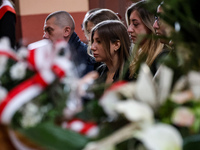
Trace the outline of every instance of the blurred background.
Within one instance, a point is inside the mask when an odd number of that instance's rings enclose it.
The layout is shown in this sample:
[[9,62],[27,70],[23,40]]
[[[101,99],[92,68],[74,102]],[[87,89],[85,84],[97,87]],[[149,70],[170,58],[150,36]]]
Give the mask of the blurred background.
[[42,39],[43,33],[43,29],[44,21],[48,14],[52,13],[52,12],[60,10],[64,10],[70,13],[74,19],[76,24],[76,26],[75,31],[83,42],[85,41],[85,37],[83,31],[81,30],[81,26],[84,16],[88,10],[95,8],[107,8],[112,10],[117,13],[121,16],[122,21],[124,21],[125,17],[124,16],[126,8],[131,4],[133,0],[13,0],[17,14],[16,32],[16,36],[17,42],[18,44],[26,46],[31,43]]

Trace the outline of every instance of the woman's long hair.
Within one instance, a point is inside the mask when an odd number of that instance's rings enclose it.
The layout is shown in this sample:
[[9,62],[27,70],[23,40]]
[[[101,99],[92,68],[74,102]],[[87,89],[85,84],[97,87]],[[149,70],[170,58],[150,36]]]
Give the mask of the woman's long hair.
[[103,21],[95,26],[92,30],[91,35],[91,43],[93,43],[93,37],[95,32],[98,32],[99,38],[101,41],[107,57],[110,63],[112,63],[112,59],[110,51],[110,42],[113,43],[117,42],[115,41],[120,41],[120,47],[117,51],[119,58],[118,63],[118,67],[121,74],[123,70],[123,66],[126,61],[128,61],[128,60],[130,56],[130,41],[129,36],[127,30],[125,26],[121,21],[113,20],[105,20],[107,21]]
[[130,16],[133,11],[137,11],[140,18],[144,24],[149,30],[150,32],[147,36],[145,42],[140,45],[136,46],[138,48],[132,52],[136,52],[132,55],[134,56],[132,61],[131,61],[129,69],[130,71],[130,77],[133,77],[137,70],[141,62],[147,62],[145,63],[149,66],[151,66],[153,62],[158,55],[162,50],[163,48],[163,44],[161,44],[159,40],[154,38],[155,32],[154,28],[153,27],[154,19],[154,15],[150,13],[147,9],[147,2],[145,1],[140,1],[136,3],[134,3],[126,10],[126,14],[125,15],[127,24],[129,27],[130,22],[129,21]]

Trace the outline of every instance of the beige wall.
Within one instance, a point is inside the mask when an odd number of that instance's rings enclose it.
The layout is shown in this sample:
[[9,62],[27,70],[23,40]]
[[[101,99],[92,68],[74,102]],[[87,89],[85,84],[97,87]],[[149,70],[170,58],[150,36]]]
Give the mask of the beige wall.
[[18,0],[20,1],[19,5],[20,9],[20,14],[23,15],[41,14],[46,14],[54,11],[61,10],[65,10],[69,12],[83,12],[87,11],[89,6],[88,1],[89,0]]

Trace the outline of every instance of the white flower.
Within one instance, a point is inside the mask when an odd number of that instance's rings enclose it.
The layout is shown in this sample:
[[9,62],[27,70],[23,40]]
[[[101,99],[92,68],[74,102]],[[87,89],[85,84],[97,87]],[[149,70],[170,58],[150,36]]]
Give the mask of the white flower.
[[24,47],[22,47],[18,49],[17,55],[19,59],[23,59],[27,58],[28,54],[28,50]]
[[176,125],[181,126],[188,127],[192,126],[195,120],[195,118],[194,114],[191,109],[190,109],[186,107],[180,107],[176,109],[175,109],[173,113],[172,120],[172,122]]
[[10,46],[10,41],[8,37],[4,37],[0,39],[0,48],[4,50],[11,50],[12,48]]
[[23,79],[26,73],[27,65],[25,62],[19,62],[17,63],[11,67],[10,74],[12,78],[13,79],[17,80],[18,79]]
[[195,98],[198,99],[200,98],[200,91],[199,93],[200,89],[200,72],[192,71],[188,74],[188,77],[189,83],[190,89],[191,89],[193,93]]
[[157,98],[161,106],[164,103],[170,92],[172,81],[173,75],[173,71],[169,68],[163,65],[162,64],[159,68],[158,73],[159,80],[157,90],[158,98]]
[[188,83],[187,78],[187,76],[182,76],[182,78],[181,76],[175,84],[173,88],[173,91],[177,92],[175,91],[180,91],[184,89],[184,87],[185,89]]
[[120,101],[120,100],[116,92],[117,91],[107,91],[100,100],[99,102],[102,107],[108,116],[112,118],[116,118],[117,116],[117,114],[115,110],[116,104],[116,103]]
[[0,102],[6,97],[8,92],[4,87],[0,86]]
[[139,132],[135,135],[136,137],[137,138],[141,140],[147,149],[152,150],[181,150],[182,144],[183,143],[182,138],[180,134],[175,128],[171,126],[166,124],[162,124],[160,123],[161,124],[156,124]]
[[153,81],[153,77],[148,66],[146,64],[142,64],[139,74],[139,77],[136,83],[136,96],[138,100],[139,98],[139,100],[144,102],[148,104],[154,108],[155,108],[156,104],[157,106],[156,96],[155,83]]
[[89,142],[83,150],[115,150],[114,146],[112,145],[106,145],[106,148],[105,145],[102,145],[98,143],[94,142]]
[[[153,108],[155,108],[162,104],[166,99],[169,93],[171,87],[173,71],[165,66],[161,66],[158,71],[155,78],[153,80],[153,77],[149,68],[146,64],[142,64],[139,74],[139,77],[136,83],[136,92],[135,90],[136,99],[137,99],[144,102],[148,104]],[[158,83],[154,82],[157,81]]]
[[132,99],[134,96],[136,88],[136,83],[134,82],[126,82],[128,83],[124,84],[121,86],[116,90],[118,94],[122,95],[122,96],[127,98],[128,99]]
[[22,120],[21,122],[23,127],[29,127],[33,126],[41,121],[42,117],[42,115],[40,114],[38,106],[32,103],[27,103],[29,104],[26,104],[24,109],[23,111],[23,115]]
[[8,57],[6,56],[2,56],[4,55],[0,56],[0,76],[3,74],[6,68],[7,64]]
[[123,113],[128,120],[135,122],[141,122],[146,123],[148,124],[153,122],[153,112],[151,108],[146,104],[142,102],[138,102],[138,101],[131,99],[124,101],[116,102],[116,108],[115,108],[117,112],[122,113]]
[[189,90],[185,90],[187,91],[178,92],[174,92],[171,96],[172,101],[178,104],[183,104],[187,102],[193,100],[191,99],[195,97],[194,96],[193,93]]

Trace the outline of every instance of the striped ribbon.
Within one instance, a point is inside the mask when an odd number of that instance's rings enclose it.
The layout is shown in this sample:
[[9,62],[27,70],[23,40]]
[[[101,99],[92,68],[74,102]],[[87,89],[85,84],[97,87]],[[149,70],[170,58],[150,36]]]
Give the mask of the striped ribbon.
[[[29,66],[29,67],[35,71],[35,74],[30,78],[21,83],[15,87],[10,91],[9,92],[5,99],[1,101],[0,106],[0,121],[4,124],[9,124],[13,116],[18,109],[26,103],[30,101],[35,97],[39,95],[44,89],[54,81],[57,77],[60,78],[64,77],[69,70],[68,70],[67,66],[70,65],[68,60],[63,56],[59,56],[58,54],[59,50],[55,50],[54,44],[53,46],[50,41],[44,39],[44,40],[39,41],[31,44],[28,46],[29,57],[28,55],[27,62]],[[7,51],[7,52],[0,49],[0,55],[4,55],[16,60],[17,60],[17,57],[15,56],[13,52]],[[61,42],[59,42],[55,44],[59,44]]]

